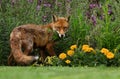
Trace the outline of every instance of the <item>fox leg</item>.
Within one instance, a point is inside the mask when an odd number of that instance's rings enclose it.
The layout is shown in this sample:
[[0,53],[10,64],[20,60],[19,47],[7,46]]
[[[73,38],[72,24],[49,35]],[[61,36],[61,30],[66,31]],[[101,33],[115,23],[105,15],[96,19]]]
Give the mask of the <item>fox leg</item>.
[[53,47],[53,42],[49,42],[46,46],[46,48],[50,56],[55,56],[56,54]]
[[27,55],[28,55],[32,52],[33,48],[33,43],[30,39],[31,42],[27,42],[23,45],[25,49],[24,50],[24,54]]
[[46,57],[44,50],[40,50],[41,62],[43,63]]
[[32,51],[32,47],[27,47],[26,49],[25,47],[24,53],[25,55],[29,55]]

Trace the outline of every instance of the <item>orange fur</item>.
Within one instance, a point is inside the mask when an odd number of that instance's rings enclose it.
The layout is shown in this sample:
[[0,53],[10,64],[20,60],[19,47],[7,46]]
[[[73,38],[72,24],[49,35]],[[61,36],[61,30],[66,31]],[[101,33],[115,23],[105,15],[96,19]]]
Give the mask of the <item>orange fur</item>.
[[[50,56],[52,56],[56,55],[53,48],[54,41],[52,40],[53,32],[54,31],[56,31],[59,35],[60,37],[65,36],[65,32],[66,32],[69,26],[68,19],[69,21],[69,18],[59,17],[58,17],[54,15],[53,18],[53,22],[49,24],[41,26],[40,25],[30,24],[22,25],[15,28],[13,30],[10,35],[10,40],[11,52],[8,58],[8,64],[11,65],[12,65],[12,64],[14,60],[17,64],[22,65],[30,65],[30,64],[38,59],[36,56],[29,56],[29,55],[32,51],[34,47],[44,48],[41,51],[40,49],[40,54],[42,58],[42,60],[44,60],[46,56],[45,55],[44,49],[45,50],[47,50]],[[24,51],[22,50],[23,48],[24,50]]]

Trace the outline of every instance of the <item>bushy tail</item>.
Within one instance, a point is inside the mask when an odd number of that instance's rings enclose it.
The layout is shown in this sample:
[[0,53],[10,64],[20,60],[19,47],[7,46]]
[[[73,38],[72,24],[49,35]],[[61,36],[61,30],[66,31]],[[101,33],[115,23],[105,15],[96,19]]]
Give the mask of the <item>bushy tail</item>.
[[17,64],[22,65],[29,65],[33,63],[35,61],[39,59],[39,57],[37,56],[28,56],[23,53],[21,49],[21,45],[18,39],[12,39],[11,41],[10,39],[11,51],[10,56],[8,58],[8,65],[10,65],[14,62],[11,61],[15,61]]
[[37,56],[28,56],[24,54],[20,51],[19,50],[15,50],[13,53],[14,60],[18,63],[16,64],[25,65],[29,65],[35,61],[38,60],[39,57]]

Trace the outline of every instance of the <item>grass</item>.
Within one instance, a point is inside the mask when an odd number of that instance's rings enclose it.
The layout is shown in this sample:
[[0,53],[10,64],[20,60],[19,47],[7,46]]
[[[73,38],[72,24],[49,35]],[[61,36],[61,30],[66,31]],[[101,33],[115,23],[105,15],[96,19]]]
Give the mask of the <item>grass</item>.
[[0,79],[97,79],[95,78],[100,79],[119,79],[120,77],[120,67],[116,68],[118,67],[9,67],[1,66],[0,69]]

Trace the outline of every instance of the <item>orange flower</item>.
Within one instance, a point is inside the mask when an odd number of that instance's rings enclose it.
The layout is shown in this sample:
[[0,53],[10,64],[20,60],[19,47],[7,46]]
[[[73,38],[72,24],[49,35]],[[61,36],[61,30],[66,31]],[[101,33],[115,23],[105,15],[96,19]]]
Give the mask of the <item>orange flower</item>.
[[72,50],[68,50],[67,53],[70,57],[71,56],[74,54],[74,51]]
[[70,46],[71,51],[72,50],[75,50],[77,47],[77,45],[74,45]]
[[63,60],[64,59],[68,56],[64,53],[61,53],[59,56],[59,58]]
[[102,48],[101,50],[101,54],[102,52],[104,55],[108,55],[106,54],[109,53],[109,50],[105,48]]
[[64,61],[68,64],[70,64],[72,62],[69,60]]
[[114,54],[111,52],[110,52],[106,54],[106,56],[109,60],[110,59],[114,58]]

